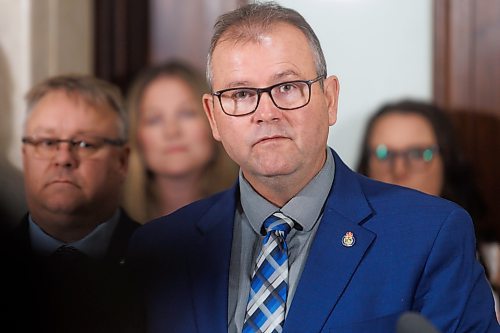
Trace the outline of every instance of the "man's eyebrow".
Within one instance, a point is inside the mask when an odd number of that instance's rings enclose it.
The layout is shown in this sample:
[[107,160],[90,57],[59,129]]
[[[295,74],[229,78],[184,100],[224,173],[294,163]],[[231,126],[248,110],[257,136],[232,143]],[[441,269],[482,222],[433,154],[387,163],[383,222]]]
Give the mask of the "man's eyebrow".
[[[59,135],[59,131],[55,129],[51,128],[42,127],[38,127],[33,130],[32,133],[33,136],[52,137],[58,137]],[[83,130],[78,130],[74,132],[71,138],[82,136],[99,136],[99,133],[98,133],[91,129],[81,129]]]
[[250,85],[249,81],[232,81],[234,82],[230,82],[224,89],[228,88],[243,87],[249,87]]
[[[296,71],[292,70],[288,70],[286,71],[277,73],[273,75],[272,75],[271,79],[273,82],[277,82],[280,80],[286,79],[290,79],[291,75],[293,77],[299,77],[298,73]],[[228,83],[226,87],[222,89],[236,88],[239,87],[253,87],[249,81],[239,80],[240,81],[235,81]]]
[[50,127],[40,126],[36,127],[31,129],[32,135],[37,135],[35,136],[44,135],[50,136],[51,134],[52,136],[57,135],[57,130],[54,129]]
[[275,82],[276,81],[286,78],[290,78],[290,76],[297,77],[299,76],[297,72],[293,70],[288,70],[286,71],[277,73],[272,76],[272,78]]

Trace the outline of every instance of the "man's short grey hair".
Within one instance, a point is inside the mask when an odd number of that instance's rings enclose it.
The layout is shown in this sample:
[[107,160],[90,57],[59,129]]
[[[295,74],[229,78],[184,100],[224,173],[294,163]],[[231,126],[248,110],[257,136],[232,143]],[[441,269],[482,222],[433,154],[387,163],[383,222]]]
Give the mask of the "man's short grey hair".
[[51,92],[60,91],[66,92],[69,96],[82,98],[84,102],[93,107],[107,107],[118,114],[119,124],[118,122],[120,139],[127,140],[128,127],[122,95],[118,87],[106,81],[88,75],[70,74],[51,77],[37,84],[27,93],[25,98],[27,103],[27,118],[33,109],[42,98]]
[[254,3],[243,6],[237,9],[219,16],[214,26],[214,33],[212,37],[207,59],[207,80],[211,90],[213,81],[212,60],[213,53],[216,47],[220,42],[229,40],[240,41],[257,41],[259,37],[265,32],[271,29],[273,25],[280,22],[289,24],[297,28],[303,32],[309,43],[314,55],[317,75],[327,75],[326,63],[320,43],[314,31],[301,14],[292,9],[286,8],[274,2],[266,2],[264,3]]

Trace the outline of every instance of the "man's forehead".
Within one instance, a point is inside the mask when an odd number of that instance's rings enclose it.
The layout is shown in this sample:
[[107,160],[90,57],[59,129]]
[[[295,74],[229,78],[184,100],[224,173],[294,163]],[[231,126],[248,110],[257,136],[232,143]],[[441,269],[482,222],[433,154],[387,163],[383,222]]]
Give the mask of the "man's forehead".
[[259,38],[237,40],[231,39],[226,39],[220,42],[214,51],[212,62],[212,82],[214,88],[220,84],[224,85],[218,89],[235,86],[243,86],[253,80],[265,80],[270,84],[284,80],[302,79],[316,73],[316,67],[314,54],[307,40],[300,30],[294,27],[290,26],[304,37],[298,38],[294,35],[284,36],[282,30],[274,31],[262,34]]
[[252,24],[248,26],[244,26],[236,25],[230,28],[223,33],[218,40],[214,48],[214,52],[221,45],[227,43],[235,47],[247,44],[248,43],[260,44],[268,41],[271,35],[282,33],[287,35],[294,34],[298,34],[306,37],[304,33],[297,27],[289,23],[281,21],[277,21],[266,25],[258,24]]
[[97,127],[109,127],[108,124],[114,124],[118,118],[118,114],[112,110],[106,105],[94,105],[85,100],[81,95],[75,94],[68,94],[62,90],[55,92],[49,92],[36,103],[31,111],[27,114],[26,123],[27,129],[39,131],[51,132],[55,133],[69,128],[73,128],[75,132],[80,131],[87,131]]
[[79,111],[87,113],[92,116],[98,114],[107,115],[109,111],[115,113],[110,106],[104,103],[99,103],[78,92],[62,90],[56,90],[48,92],[33,105],[31,110],[28,115],[35,113],[41,113],[49,111],[57,111],[61,110],[64,115],[68,115]]

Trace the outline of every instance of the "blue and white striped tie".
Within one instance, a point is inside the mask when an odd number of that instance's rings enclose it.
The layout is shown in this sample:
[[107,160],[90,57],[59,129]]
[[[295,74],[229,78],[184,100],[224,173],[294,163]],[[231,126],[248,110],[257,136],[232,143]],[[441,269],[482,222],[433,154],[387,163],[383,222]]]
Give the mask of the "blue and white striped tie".
[[242,332],[245,333],[281,333],[283,328],[285,317],[287,293],[288,289],[288,257],[286,239],[288,233],[294,225],[294,221],[280,212],[276,212],[264,221],[264,227],[267,233],[263,241],[262,249],[257,259],[256,267],[252,276],[250,293],[248,301],[246,315]]

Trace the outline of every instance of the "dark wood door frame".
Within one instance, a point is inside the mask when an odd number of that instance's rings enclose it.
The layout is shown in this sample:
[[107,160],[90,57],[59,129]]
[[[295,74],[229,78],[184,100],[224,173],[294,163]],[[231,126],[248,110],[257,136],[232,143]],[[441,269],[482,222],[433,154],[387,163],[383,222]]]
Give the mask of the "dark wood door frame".
[[487,203],[486,218],[476,222],[476,228],[487,237],[500,241],[500,36],[500,0],[434,0],[434,101],[449,112],[454,122],[460,143],[468,159],[474,165],[479,187]]

